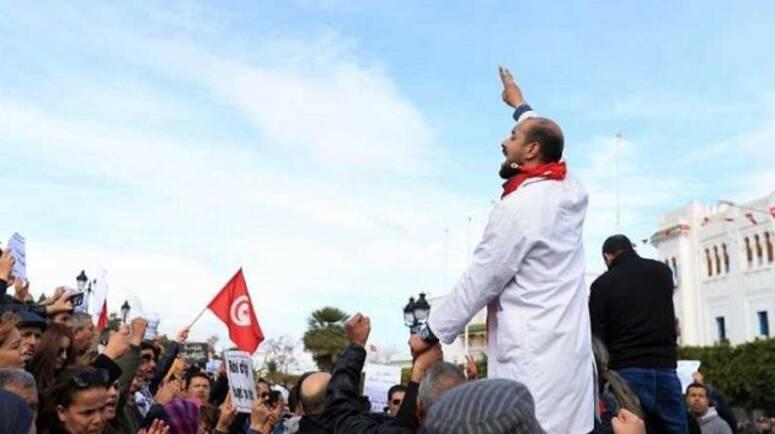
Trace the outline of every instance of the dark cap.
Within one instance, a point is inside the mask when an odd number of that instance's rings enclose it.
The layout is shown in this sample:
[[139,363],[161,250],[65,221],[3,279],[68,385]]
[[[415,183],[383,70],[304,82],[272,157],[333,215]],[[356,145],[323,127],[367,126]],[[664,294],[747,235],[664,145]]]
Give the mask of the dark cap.
[[32,327],[39,328],[44,332],[46,328],[46,320],[40,316],[36,314],[26,310],[21,310],[17,313],[20,318],[20,320],[16,327],[20,328],[27,327]]
[[472,382],[454,388],[442,395],[430,408],[425,421],[425,429],[428,434],[545,434],[536,419],[533,399],[527,388],[519,382],[503,379],[491,379]]

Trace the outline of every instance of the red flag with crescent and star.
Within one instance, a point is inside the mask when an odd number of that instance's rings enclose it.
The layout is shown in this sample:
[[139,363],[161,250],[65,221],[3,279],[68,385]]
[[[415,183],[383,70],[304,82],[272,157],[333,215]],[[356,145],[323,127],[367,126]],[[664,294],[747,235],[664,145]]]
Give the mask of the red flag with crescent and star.
[[238,348],[250,354],[254,353],[264,337],[258,323],[241,267],[214,298],[207,307],[228,326],[230,338]]

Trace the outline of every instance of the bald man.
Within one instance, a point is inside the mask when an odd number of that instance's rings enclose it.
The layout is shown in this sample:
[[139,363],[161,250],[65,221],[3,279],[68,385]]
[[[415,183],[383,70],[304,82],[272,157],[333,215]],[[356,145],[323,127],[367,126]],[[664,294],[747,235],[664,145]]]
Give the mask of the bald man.
[[326,395],[326,391],[331,375],[326,372],[319,372],[307,376],[302,382],[299,388],[299,398],[303,414],[299,422],[299,429],[298,434],[325,434],[328,432],[323,421],[322,416],[325,409]]
[[409,341],[414,352],[424,352],[439,340],[449,345],[463,331],[467,323],[483,308],[487,307],[488,355],[488,377],[512,379],[525,384],[535,399],[537,420],[549,434],[585,434],[593,431],[594,413],[593,362],[582,239],[588,196],[581,182],[570,173],[562,160],[564,140],[560,127],[550,119],[539,117],[530,109],[508,70],[500,68],[504,101],[516,109],[514,116],[516,123],[500,147],[505,158],[498,173],[505,181],[500,200],[492,210],[482,239],[473,254],[471,264],[447,297],[432,308],[427,324]]

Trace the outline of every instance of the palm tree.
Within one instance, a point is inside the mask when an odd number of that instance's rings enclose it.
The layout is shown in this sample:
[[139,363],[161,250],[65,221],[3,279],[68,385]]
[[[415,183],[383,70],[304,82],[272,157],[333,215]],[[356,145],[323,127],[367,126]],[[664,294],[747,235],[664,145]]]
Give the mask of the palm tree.
[[348,317],[348,314],[337,308],[327,306],[312,312],[311,316],[307,320],[308,328],[303,337],[304,349],[312,354],[313,359],[321,371],[328,371],[332,369],[339,355],[347,345],[347,339],[344,324]]

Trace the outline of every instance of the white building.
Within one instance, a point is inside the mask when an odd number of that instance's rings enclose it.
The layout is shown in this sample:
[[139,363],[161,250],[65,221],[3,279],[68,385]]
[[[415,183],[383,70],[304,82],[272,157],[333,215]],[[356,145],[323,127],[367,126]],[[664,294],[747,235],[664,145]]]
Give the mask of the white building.
[[659,252],[659,256],[673,271],[676,282],[675,306],[681,332],[680,342],[684,345],[711,345],[725,339],[735,344],[773,335],[770,325],[775,318],[775,253],[772,248],[775,243],[775,191],[766,196],[744,204],[720,203],[715,206],[705,206],[696,202],[663,216],[659,224],[659,229],[651,238],[651,242]]

